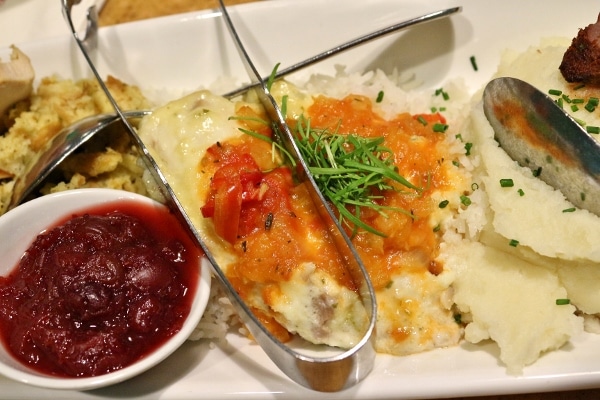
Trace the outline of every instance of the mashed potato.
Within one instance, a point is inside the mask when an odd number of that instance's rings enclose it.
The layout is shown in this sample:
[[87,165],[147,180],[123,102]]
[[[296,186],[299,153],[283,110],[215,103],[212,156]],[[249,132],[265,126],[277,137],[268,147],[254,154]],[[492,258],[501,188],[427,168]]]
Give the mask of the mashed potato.
[[[479,187],[470,207],[458,217],[463,237],[458,241],[448,237],[443,246],[443,258],[456,275],[453,286],[455,291],[454,301],[468,323],[465,330],[465,340],[475,343],[489,338],[499,345],[501,359],[512,373],[519,373],[546,351],[559,348],[583,330],[584,320],[578,313],[598,314],[600,253],[594,239],[600,235],[600,218],[584,210],[562,212],[573,207],[561,193],[533,176],[531,170],[519,166],[501,149],[493,138],[494,133],[483,113],[480,97],[476,95],[469,128],[464,134],[473,143],[474,181]],[[556,39],[545,41],[524,53],[506,52],[496,75],[516,77],[531,83],[547,94],[549,89],[559,89],[572,98],[584,98],[594,94],[585,90],[576,91],[561,77],[558,66],[570,41]],[[598,125],[598,116],[584,110],[578,112],[576,117]],[[499,180],[513,179],[514,187],[501,187]]]

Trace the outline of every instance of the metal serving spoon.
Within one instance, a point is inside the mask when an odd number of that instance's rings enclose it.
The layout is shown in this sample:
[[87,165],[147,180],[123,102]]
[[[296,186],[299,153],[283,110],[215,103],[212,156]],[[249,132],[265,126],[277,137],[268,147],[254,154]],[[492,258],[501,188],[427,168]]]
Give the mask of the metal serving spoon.
[[551,98],[526,82],[515,78],[504,77],[492,80],[485,88],[483,96],[484,112],[495,132],[496,139],[509,156],[523,166],[529,167],[541,179],[563,193],[568,200],[578,207],[600,216],[600,143],[591,137],[582,126],[578,123]]
[[[297,383],[314,390],[329,392],[342,390],[354,384],[371,370],[375,354],[374,348],[365,346],[366,352],[351,352],[352,357],[346,357],[344,351],[341,357],[326,357],[323,362],[309,355],[296,352],[273,336],[260,322],[231,284],[219,264],[195,227],[157,163],[114,99],[95,67],[82,40],[78,36],[71,19],[71,9],[74,3],[69,0],[62,0],[63,12],[72,32],[73,36],[89,66],[115,110],[120,120],[139,150],[139,154],[147,169],[151,173],[158,188],[164,197],[164,202],[178,219],[199,248],[203,250],[206,257],[212,265],[214,274],[218,279],[238,314],[255,340],[275,364],[289,377]],[[368,340],[375,322],[371,322]],[[369,292],[374,304],[372,287]]]
[[[33,160],[32,164],[27,167],[27,172],[19,176],[15,181],[11,198],[9,202],[7,210],[14,208],[25,200],[48,176],[55,168],[78,148],[98,133],[113,128],[113,126],[120,123],[119,119],[113,114],[100,114],[85,118],[61,130],[51,141],[48,146],[39,157]],[[129,119],[135,119],[140,118],[151,113],[150,111],[131,111],[124,114]]]

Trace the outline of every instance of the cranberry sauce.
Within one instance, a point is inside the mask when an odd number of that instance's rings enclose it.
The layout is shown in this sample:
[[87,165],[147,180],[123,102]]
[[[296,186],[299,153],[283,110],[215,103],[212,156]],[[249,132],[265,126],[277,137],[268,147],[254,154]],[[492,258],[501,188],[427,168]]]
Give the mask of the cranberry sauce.
[[201,254],[172,214],[165,209],[124,200],[95,208],[90,208],[61,222],[38,236],[9,276],[0,278],[0,334],[6,348],[19,360],[40,372],[62,377],[88,377],[108,373],[128,366],[151,352],[179,331],[190,310],[199,277]]

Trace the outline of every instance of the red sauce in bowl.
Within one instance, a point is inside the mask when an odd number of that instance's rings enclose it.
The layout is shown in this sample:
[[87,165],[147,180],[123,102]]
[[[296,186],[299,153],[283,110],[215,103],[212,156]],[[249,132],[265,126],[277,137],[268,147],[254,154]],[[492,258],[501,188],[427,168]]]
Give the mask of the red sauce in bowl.
[[126,367],[150,353],[180,330],[190,310],[198,282],[201,254],[172,214],[163,208],[122,200],[108,205],[92,208],[60,222],[38,236],[10,275],[0,278],[0,334],[5,346],[18,360],[42,373],[66,377],[87,377],[101,375]]

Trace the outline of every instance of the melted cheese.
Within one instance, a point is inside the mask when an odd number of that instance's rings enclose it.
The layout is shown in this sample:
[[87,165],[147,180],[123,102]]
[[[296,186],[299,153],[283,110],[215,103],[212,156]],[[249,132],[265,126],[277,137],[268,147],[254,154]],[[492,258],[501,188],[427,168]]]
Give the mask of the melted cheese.
[[[301,222],[290,232],[290,222],[282,226],[277,218],[267,236],[260,231],[244,239],[244,251],[240,242],[232,246],[216,235],[209,219],[202,218],[199,211],[206,199],[211,177],[217,166],[203,160],[208,147],[218,142],[230,141],[248,149],[265,169],[273,166],[269,146],[248,136],[240,136],[238,123],[229,119],[237,112],[234,103],[207,92],[198,92],[156,110],[140,125],[140,135],[146,142],[194,224],[234,286],[251,308],[260,311],[257,315],[270,327],[275,323],[313,343],[323,343],[344,348],[353,346],[361,337],[367,322],[366,313],[339,260],[335,259],[333,244],[326,237],[325,229],[321,226],[310,207],[306,207],[308,195],[300,186],[295,191],[294,198],[300,199],[293,215]],[[243,105],[237,108],[241,114],[252,114],[255,107]]]
[[[359,340],[366,323],[365,312],[353,285],[312,205],[310,198],[301,185],[290,189],[290,212],[275,216],[273,225],[267,230],[257,229],[230,245],[216,235],[209,219],[203,219],[198,211],[207,199],[210,180],[220,163],[207,155],[206,149],[217,141],[238,151],[250,153],[264,171],[278,166],[278,160],[272,158],[269,144],[246,135],[239,135],[239,122],[254,130],[265,129],[252,121],[231,121],[230,116],[261,117],[261,108],[256,104],[235,104],[206,92],[200,92],[156,110],[141,126],[140,135],[146,140],[188,212],[238,292],[273,332],[281,332],[278,326],[311,342],[349,348]],[[300,93],[291,85],[279,85],[274,89],[277,96],[290,95],[290,118],[304,113],[311,117],[311,126],[329,128],[340,125],[343,132],[369,136],[385,136],[386,145],[394,151],[399,172],[425,190],[419,194],[405,190],[385,192],[383,203],[410,212],[367,213],[363,215],[367,222],[387,234],[384,238],[360,231],[354,240],[374,283],[379,306],[377,329],[377,351],[403,355],[457,343],[462,332],[444,300],[451,281],[436,260],[440,236],[433,227],[460,205],[459,196],[466,182],[452,163],[452,153],[444,137],[406,113],[387,121],[372,111],[370,99],[360,96],[351,96],[345,99],[312,98]],[[451,202],[444,214],[437,205],[442,198]]]
[[405,355],[435,348],[455,345],[460,339],[462,331],[450,311],[451,303],[442,301],[448,297],[451,280],[449,274],[441,274],[443,267],[437,260],[440,239],[434,228],[439,220],[439,199],[451,200],[454,205],[448,205],[446,211],[456,210],[461,188],[465,190],[465,178],[452,163],[452,152],[444,135],[433,131],[432,126],[438,116],[426,116],[434,120],[425,125],[413,116],[405,113],[388,120],[384,119],[373,111],[371,101],[363,96],[352,95],[341,99],[317,97],[308,109],[312,126],[333,129],[338,125],[341,132],[355,133],[364,136],[383,136],[386,144],[396,155],[396,165],[401,174],[415,184],[425,189],[420,195],[406,189],[384,193],[383,205],[400,208],[411,213],[388,212],[384,215],[373,213],[362,218],[386,235],[385,239],[363,231],[358,234],[354,242],[368,270],[375,288],[378,306],[376,347],[378,351],[398,355]]

